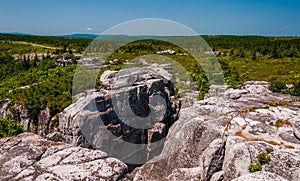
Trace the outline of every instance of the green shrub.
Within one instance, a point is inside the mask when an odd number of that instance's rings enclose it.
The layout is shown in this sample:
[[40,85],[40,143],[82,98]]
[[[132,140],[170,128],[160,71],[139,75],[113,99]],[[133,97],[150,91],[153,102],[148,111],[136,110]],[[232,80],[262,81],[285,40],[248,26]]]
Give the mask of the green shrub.
[[24,132],[25,131],[23,127],[23,125],[19,124],[12,120],[10,120],[6,118],[0,118],[0,138],[6,137],[15,136],[19,134]]
[[271,147],[267,148],[266,147],[266,152],[269,153],[273,152],[275,150]]
[[285,83],[283,82],[275,82],[271,83],[271,84],[269,88],[271,91],[278,93],[288,93],[288,91]]
[[268,154],[262,153],[258,155],[257,158],[261,165],[262,163],[262,165],[268,163],[270,160],[271,162],[271,160],[270,156],[266,155]]
[[254,172],[261,171],[262,170],[262,166],[259,164],[251,163],[248,167],[249,172],[253,173]]
[[294,82],[294,86],[292,91],[291,94],[296,96],[300,96],[300,82],[299,81],[295,83]]
[[275,82],[271,83],[270,87],[268,88],[272,91],[277,93],[292,94],[290,95],[300,96],[300,82],[298,81],[296,81],[293,86],[292,90],[288,90],[288,88],[287,88],[285,83],[283,82]]

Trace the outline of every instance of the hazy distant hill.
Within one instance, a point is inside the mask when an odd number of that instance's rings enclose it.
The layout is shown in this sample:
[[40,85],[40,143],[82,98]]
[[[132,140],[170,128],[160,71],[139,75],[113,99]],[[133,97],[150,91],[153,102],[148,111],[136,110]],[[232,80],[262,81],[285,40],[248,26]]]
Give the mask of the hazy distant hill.
[[18,32],[1,32],[0,34],[5,34],[18,35],[30,35],[28,33]]
[[16,35],[25,35],[40,36],[56,36],[70,38],[80,38],[93,39],[99,36],[100,35],[88,34],[78,34],[62,35],[39,35],[31,34],[20,32],[0,32],[0,34]]
[[71,34],[69,35],[63,35],[63,37],[74,38],[82,38],[93,39],[99,36],[100,35],[88,34]]

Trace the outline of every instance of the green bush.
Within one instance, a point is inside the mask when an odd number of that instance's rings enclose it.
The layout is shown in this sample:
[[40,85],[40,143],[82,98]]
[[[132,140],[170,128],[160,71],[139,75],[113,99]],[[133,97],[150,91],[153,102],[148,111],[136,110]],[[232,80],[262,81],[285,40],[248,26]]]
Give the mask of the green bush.
[[295,83],[294,82],[294,86],[292,91],[291,94],[296,96],[300,96],[300,82],[299,81]]
[[268,154],[262,153],[258,155],[257,158],[261,165],[262,163],[262,165],[268,163],[270,160],[271,162],[271,160],[270,156],[266,155]]
[[296,81],[295,83],[294,81],[294,85],[292,89],[293,90],[288,90],[288,88],[287,88],[285,83],[283,82],[275,82],[271,83],[270,87],[268,88],[272,91],[277,93],[292,94],[290,95],[300,96],[300,81]]
[[266,147],[266,152],[269,153],[273,152],[275,150],[271,147],[267,148]]
[[285,83],[283,82],[275,82],[271,83],[271,84],[269,88],[271,91],[278,93],[288,93],[288,91]]
[[6,137],[15,136],[19,134],[24,132],[25,131],[23,127],[23,125],[19,124],[12,120],[10,120],[6,118],[0,118],[0,138]]
[[261,171],[262,170],[262,166],[259,164],[257,164],[251,163],[248,167],[249,172],[253,173],[254,172]]

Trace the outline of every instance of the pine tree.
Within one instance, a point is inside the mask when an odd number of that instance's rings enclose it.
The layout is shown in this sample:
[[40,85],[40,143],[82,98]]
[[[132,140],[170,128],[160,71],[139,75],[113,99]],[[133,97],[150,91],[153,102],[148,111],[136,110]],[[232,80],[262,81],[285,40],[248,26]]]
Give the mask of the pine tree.
[[38,58],[36,53],[33,61],[33,66],[36,67],[37,67]]

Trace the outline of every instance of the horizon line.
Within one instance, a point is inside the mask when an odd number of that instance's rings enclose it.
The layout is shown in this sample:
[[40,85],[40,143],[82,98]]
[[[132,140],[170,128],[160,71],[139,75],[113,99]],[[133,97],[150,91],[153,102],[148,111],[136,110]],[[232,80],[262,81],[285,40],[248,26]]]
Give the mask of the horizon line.
[[[80,32],[76,32],[68,34],[37,34],[33,33],[19,32],[14,31],[10,32],[0,32],[0,34],[19,35],[41,36],[55,36],[59,37],[77,35],[81,35],[100,36],[126,36],[130,37],[141,36],[158,36],[165,37],[170,36],[168,37],[185,36],[189,36],[187,35],[151,35],[147,34],[143,35],[136,35],[118,34],[97,34]],[[291,35],[285,34],[281,34],[283,35],[278,34],[274,35],[274,34],[236,34],[231,33],[225,34],[219,33],[221,34],[204,34],[194,35],[197,36],[253,36],[272,37],[300,37],[300,33],[299,35],[294,34],[296,35],[289,34]]]

